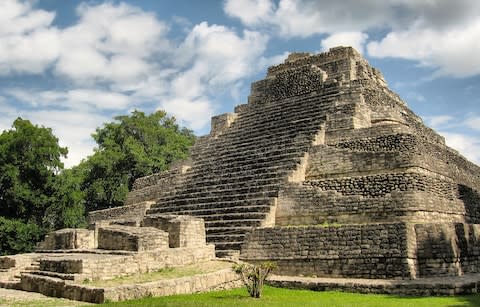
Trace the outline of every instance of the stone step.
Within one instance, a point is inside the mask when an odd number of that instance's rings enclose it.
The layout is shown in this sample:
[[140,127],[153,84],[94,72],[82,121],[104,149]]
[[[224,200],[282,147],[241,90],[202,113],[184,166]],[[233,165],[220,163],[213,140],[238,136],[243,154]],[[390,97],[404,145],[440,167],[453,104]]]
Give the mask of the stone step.
[[[201,204],[215,202],[226,202],[238,200],[246,200],[258,198],[264,198],[277,197],[279,188],[276,184],[271,190],[272,187],[261,187],[257,188],[255,192],[251,191],[246,191],[243,193],[237,190],[233,191],[224,190],[226,191],[214,191],[190,193],[180,192],[174,195],[159,198],[157,201],[157,204],[167,204],[196,203]],[[158,207],[155,204],[152,208]]]
[[230,242],[241,241],[243,242],[247,234],[209,234],[211,235],[207,235],[207,238],[208,242],[214,243],[219,242]]
[[264,202],[265,205],[262,204],[258,205],[241,205],[237,205],[234,203],[231,205],[224,203],[209,203],[208,205],[202,204],[193,204],[177,206],[157,207],[147,210],[147,215],[150,214],[164,213],[165,214],[172,213],[184,215],[193,215],[200,216],[221,214],[240,213],[251,213],[249,212],[261,213],[259,212],[265,213],[269,212],[270,208],[269,202]]
[[261,147],[257,144],[255,150],[247,151],[236,149],[226,152],[220,152],[215,148],[202,154],[204,157],[195,160],[191,173],[196,169],[201,167],[221,165],[232,167],[239,167],[251,165],[259,165],[258,169],[263,165],[273,166],[282,164],[275,164],[278,162],[284,162],[288,160],[296,158],[299,154],[308,150],[307,144],[296,144],[289,148],[284,148],[276,150],[268,149],[268,151],[261,151],[257,148],[269,148],[267,147]]
[[[273,157],[281,154],[282,153],[294,153],[301,150],[300,148],[308,146],[317,131],[312,129],[306,136],[297,136],[299,135],[288,137],[278,137],[275,141],[267,140],[258,140],[258,142],[244,142],[237,145],[226,142],[223,144],[217,144],[198,153],[199,161],[208,161],[212,157],[204,155],[212,152],[223,161],[233,161],[233,158],[238,158],[242,155],[246,157],[250,156],[267,157]],[[271,135],[272,139],[278,136]]]
[[234,241],[232,242],[216,242],[215,245],[215,249],[218,250],[240,250],[241,246],[243,243],[243,241]]
[[247,117],[243,116],[239,117],[230,128],[223,133],[222,136],[233,134],[237,136],[252,135],[259,135],[256,129],[257,127],[259,132],[264,133],[268,131],[276,132],[280,130],[287,130],[290,128],[311,126],[311,123],[315,120],[325,120],[325,115],[318,111],[317,107],[315,111],[304,106],[297,106],[297,108],[288,110],[288,109],[283,110],[274,114],[270,114],[263,112],[259,114],[253,114]]
[[215,250],[216,257],[221,258],[225,258],[234,259],[238,260],[239,256],[239,250]]
[[235,227],[230,227],[227,226],[223,227],[214,227],[206,228],[206,232],[207,236],[212,235],[216,235],[214,234],[220,235],[241,234],[245,234],[251,231],[254,227],[247,226]]
[[198,217],[203,218],[205,222],[218,221],[225,220],[223,221],[245,220],[261,220],[265,219],[267,213],[263,212],[248,212],[244,213],[237,213],[221,214],[199,215],[195,215]]
[[68,280],[72,281],[77,279],[76,278],[75,274],[63,273],[54,272],[50,271],[32,271],[34,272],[29,271],[27,272],[23,272],[26,273],[37,275],[52,277],[57,278],[64,280]]
[[208,230],[210,228],[227,227],[259,227],[263,221],[263,219],[239,219],[237,220],[227,220],[207,221],[205,222],[205,226]]
[[[202,199],[195,198],[197,199],[190,199],[182,201],[181,199],[175,199],[163,202],[158,202],[147,211],[147,214],[173,211],[182,211],[191,212],[195,211],[203,212],[206,214],[217,212],[237,212],[235,208],[238,208],[239,212],[266,212],[265,206],[269,208],[273,200],[269,198],[256,198],[242,199],[230,201],[225,201],[219,202],[215,197],[212,202],[202,202]],[[258,206],[258,210],[254,209]]]

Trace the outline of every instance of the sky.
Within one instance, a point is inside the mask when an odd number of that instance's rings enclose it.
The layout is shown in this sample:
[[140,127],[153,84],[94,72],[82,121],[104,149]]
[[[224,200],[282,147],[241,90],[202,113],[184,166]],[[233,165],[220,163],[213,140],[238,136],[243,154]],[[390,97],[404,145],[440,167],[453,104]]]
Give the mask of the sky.
[[162,109],[200,136],[209,133],[211,116],[232,111],[235,105],[246,103],[252,81],[265,78],[267,67],[282,62],[290,52],[322,52],[339,45],[355,47],[375,67],[382,71],[391,89],[400,95],[412,110],[423,118],[424,122],[445,137],[447,144],[475,163],[480,164],[480,0],[245,0],[106,1],[46,0],[27,1],[17,0],[0,0],[0,130],[9,129],[16,118],[21,117],[35,124],[51,128],[62,146],[67,146],[70,151],[64,165],[71,168],[92,153],[95,144],[91,136],[95,129],[118,115],[125,115],[136,109],[148,113]]

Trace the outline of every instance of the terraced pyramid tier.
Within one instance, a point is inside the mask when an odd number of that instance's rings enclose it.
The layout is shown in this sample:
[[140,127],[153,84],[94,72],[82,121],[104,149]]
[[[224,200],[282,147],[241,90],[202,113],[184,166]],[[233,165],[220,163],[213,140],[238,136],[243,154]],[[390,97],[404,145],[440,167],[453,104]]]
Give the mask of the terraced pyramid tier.
[[[159,213],[192,215],[204,218],[208,241],[216,244],[217,254],[241,249],[241,258],[251,261],[274,260],[281,264],[281,269],[292,274],[410,278],[435,273],[435,265],[455,266],[455,269],[443,269],[441,274],[457,274],[474,270],[477,230],[475,224],[480,220],[480,168],[446,146],[443,138],[425,125],[387,85],[381,73],[370,65],[351,47],[340,47],[315,55],[300,53],[291,54],[284,63],[269,68],[265,79],[253,83],[247,104],[237,106],[234,112],[213,117],[211,134],[199,138],[192,149],[190,159],[174,166],[168,172],[138,179],[123,208],[118,208],[90,213],[91,221],[116,218],[138,218]],[[439,261],[446,243],[458,247],[446,258]],[[460,249],[452,240],[470,242]],[[424,222],[434,226],[423,227]],[[314,247],[307,242],[317,242]]]

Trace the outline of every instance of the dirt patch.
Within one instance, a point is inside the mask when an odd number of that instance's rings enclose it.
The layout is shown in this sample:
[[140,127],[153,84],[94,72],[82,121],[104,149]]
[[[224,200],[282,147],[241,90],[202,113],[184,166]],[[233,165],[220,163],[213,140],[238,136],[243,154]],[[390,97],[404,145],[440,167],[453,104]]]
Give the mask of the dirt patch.
[[88,303],[56,298],[48,297],[38,293],[7,289],[0,288],[0,307],[15,306],[54,306],[63,307],[80,306],[84,306],[93,305]]

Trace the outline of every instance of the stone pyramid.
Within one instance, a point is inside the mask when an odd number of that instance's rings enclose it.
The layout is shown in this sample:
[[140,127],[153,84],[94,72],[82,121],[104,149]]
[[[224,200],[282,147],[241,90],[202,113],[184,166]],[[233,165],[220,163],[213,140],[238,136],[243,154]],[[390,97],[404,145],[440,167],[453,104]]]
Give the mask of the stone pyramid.
[[239,251],[241,260],[254,261],[275,260],[282,274],[345,277],[409,279],[434,276],[452,276],[478,272],[480,268],[480,201],[480,168],[446,145],[443,138],[425,125],[387,85],[381,73],[370,65],[351,47],[338,47],[321,54],[293,53],[281,64],[269,68],[265,79],[253,83],[247,104],[237,106],[234,112],[212,117],[211,134],[199,138],[191,151],[190,159],[174,166],[167,172],[138,179],[124,206],[90,213],[91,222],[108,219],[142,218],[162,214],[192,215],[204,218],[208,242],[214,243],[219,256]]

